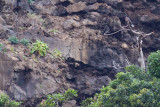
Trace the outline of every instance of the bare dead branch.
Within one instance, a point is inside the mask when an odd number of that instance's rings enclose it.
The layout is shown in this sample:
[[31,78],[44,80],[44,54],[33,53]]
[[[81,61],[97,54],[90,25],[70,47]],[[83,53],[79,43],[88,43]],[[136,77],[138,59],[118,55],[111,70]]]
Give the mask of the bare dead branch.
[[111,36],[109,35],[113,35],[125,29],[121,29],[117,31],[109,34],[104,33],[104,35]]
[[125,67],[120,67],[120,65],[114,61],[113,62],[113,68],[117,69],[121,69]]
[[[124,30],[129,31],[133,32],[132,33],[137,35],[137,42],[139,55],[138,62],[139,60],[142,69],[145,69],[145,63],[144,56],[142,48],[142,43],[144,38],[146,38],[146,37],[151,35],[155,33],[153,32],[147,33],[147,34],[142,31],[138,29],[139,30],[134,30],[132,29],[134,26],[132,22],[129,17],[126,17],[125,20],[127,24],[126,26],[121,26],[121,29],[115,32],[108,34],[105,33],[104,35],[108,35],[107,36],[116,34],[117,33]],[[120,65],[114,62],[116,61],[113,61],[113,67],[117,69],[119,68],[123,68],[119,66]],[[127,60],[126,60],[129,65],[130,65],[129,61]]]

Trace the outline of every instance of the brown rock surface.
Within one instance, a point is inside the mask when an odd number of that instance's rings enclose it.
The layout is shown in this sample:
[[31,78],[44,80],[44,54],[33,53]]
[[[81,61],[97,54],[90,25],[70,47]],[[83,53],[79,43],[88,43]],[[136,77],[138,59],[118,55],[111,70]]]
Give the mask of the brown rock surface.
[[[160,49],[160,40],[159,36],[160,32],[159,0],[152,1],[124,0],[50,0],[33,0],[36,2],[28,5],[28,2],[21,1],[21,5],[19,10],[15,10],[17,4],[15,0],[0,0],[0,42],[5,45],[6,50],[1,52],[0,67],[0,90],[5,90],[12,98],[24,101],[24,104],[29,107],[34,106],[39,103],[41,99],[48,94],[53,93],[62,93],[69,88],[77,89],[82,99],[87,96],[93,96],[102,86],[106,86],[110,80],[115,78],[116,73],[124,70],[125,69],[115,68],[113,62],[116,62],[120,67],[124,67],[129,64],[125,61],[128,59],[132,64],[138,64],[137,43],[136,36],[127,30],[123,30],[112,35],[106,35],[112,33],[113,33],[121,29],[122,26],[126,26],[125,17],[129,17],[135,27],[133,29],[139,29],[147,33],[152,31],[156,32],[152,36],[145,38],[143,42],[143,46],[144,56],[147,57],[149,53]],[[61,51],[66,60],[64,61],[52,58],[50,51],[44,58],[36,55],[30,55],[30,49],[29,49],[21,44],[15,45],[11,44],[7,39],[11,36],[16,36],[20,39],[25,38],[30,39],[31,42],[35,42],[37,39],[47,43],[51,51],[57,49]],[[12,53],[11,48],[15,48]]]
[[86,8],[87,7],[85,2],[79,2],[72,5],[69,5],[66,9],[68,13],[79,12],[85,10]]

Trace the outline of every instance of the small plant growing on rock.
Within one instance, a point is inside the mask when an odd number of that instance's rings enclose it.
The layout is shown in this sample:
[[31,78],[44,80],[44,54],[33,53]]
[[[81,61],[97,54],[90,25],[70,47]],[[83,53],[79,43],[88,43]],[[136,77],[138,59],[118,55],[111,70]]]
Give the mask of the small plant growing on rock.
[[4,45],[0,43],[0,52],[4,49]]
[[27,60],[27,57],[25,56],[22,57],[24,58],[22,59]]
[[39,62],[37,60],[37,58],[33,58],[34,63],[35,62]]
[[31,50],[31,54],[36,53],[37,53],[41,56],[45,56],[47,51],[48,49],[49,51],[48,45],[45,43],[41,41],[37,40],[35,43],[34,42],[30,48]]
[[3,52],[7,52],[9,51],[5,48],[4,47]]
[[54,29],[49,29],[48,32],[50,33],[54,33],[54,34],[58,33],[58,30]]
[[14,50],[15,52],[14,47],[12,47],[10,48],[11,52],[14,52]]
[[19,42],[18,38],[16,36],[12,36],[7,39],[13,44],[18,44]]
[[32,13],[28,13],[27,16],[31,19],[42,23],[43,25],[45,22],[45,20],[40,16],[34,13],[30,14]]
[[53,57],[56,58],[64,59],[61,51],[57,49],[53,49],[55,50],[52,52]]
[[24,38],[25,39],[21,39],[20,42],[22,44],[26,46],[27,46],[31,43],[30,42],[29,40]]
[[13,100],[10,100],[8,95],[7,95],[3,93],[1,93],[0,96],[0,107],[19,107],[21,103],[22,102],[17,102]]

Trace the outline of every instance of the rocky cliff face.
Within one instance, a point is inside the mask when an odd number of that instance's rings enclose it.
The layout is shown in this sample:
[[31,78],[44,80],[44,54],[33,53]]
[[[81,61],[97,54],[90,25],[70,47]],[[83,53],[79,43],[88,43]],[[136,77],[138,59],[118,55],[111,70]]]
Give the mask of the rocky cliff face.
[[[31,2],[19,0],[0,0],[0,33],[1,43],[3,43],[7,46],[9,51],[3,54],[1,54],[2,60],[0,60],[0,70],[1,68],[0,76],[2,81],[0,89],[2,90],[6,90],[9,95],[13,98],[26,101],[26,105],[33,105],[40,101],[45,95],[51,93],[62,92],[68,88],[73,88],[79,90],[79,94],[82,96],[81,100],[85,95],[90,96],[99,91],[102,86],[107,84],[110,80],[114,78],[115,73],[123,70],[122,68],[126,66],[129,62],[133,64],[139,64],[138,59],[137,40],[135,35],[128,31],[122,30],[119,32],[112,35],[106,35],[120,30],[122,26],[126,26],[125,18],[128,16],[134,25],[134,29],[140,30],[146,33],[154,31],[154,35],[149,36],[143,40],[143,50],[146,58],[150,52],[160,49],[159,43],[160,41],[159,37],[160,21],[160,0],[143,0],[139,1],[125,0],[35,0]],[[61,50],[66,59],[70,58],[65,61],[61,61],[53,59],[48,55],[43,58],[37,58],[37,62],[33,59],[37,56],[31,56],[28,49],[20,45],[12,45],[5,40],[9,37],[14,35],[20,38],[25,38],[29,39],[33,42],[37,39],[46,42],[49,46],[51,50],[56,49]],[[10,51],[12,46],[14,48],[15,52]],[[5,77],[7,81],[3,81]]]

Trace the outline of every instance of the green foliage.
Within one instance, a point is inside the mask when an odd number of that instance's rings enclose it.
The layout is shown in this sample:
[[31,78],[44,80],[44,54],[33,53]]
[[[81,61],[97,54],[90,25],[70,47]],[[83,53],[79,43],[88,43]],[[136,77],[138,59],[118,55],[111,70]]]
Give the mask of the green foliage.
[[37,40],[36,42],[32,44],[32,47],[30,47],[31,51],[31,55],[32,54],[36,52],[41,56],[45,56],[47,51],[48,49],[49,51],[48,45],[45,43],[41,41]]
[[69,89],[65,92],[64,96],[66,101],[72,100],[73,99],[78,96],[77,91],[76,91],[73,89]]
[[154,93],[149,89],[144,88],[141,90],[140,91],[138,94],[134,94],[130,95],[129,100],[130,101],[132,106],[134,107],[135,106],[141,106],[139,105],[146,107],[150,105],[151,106],[152,105],[153,106],[152,102],[153,104],[154,102]]
[[72,89],[68,89],[65,93],[64,95],[60,94],[61,93],[51,95],[47,95],[47,99],[43,102],[41,102],[41,106],[44,107],[57,107],[61,105],[62,105],[63,102],[73,99],[78,96],[77,93],[78,92]]
[[56,101],[54,100],[58,100],[54,97],[59,95],[55,94],[53,95],[47,95],[47,101],[46,99],[44,103],[41,102],[41,106],[44,107],[58,107],[56,105]]
[[31,43],[30,42],[29,40],[24,38],[25,39],[21,39],[20,42],[22,44],[26,46],[27,46]]
[[55,35],[58,31],[59,30],[53,29],[49,29],[48,32],[50,33],[54,33]]
[[11,49],[11,52],[14,52],[14,47],[11,47],[10,51]]
[[4,47],[3,52],[7,52],[9,51],[5,48]]
[[148,81],[152,80],[153,77],[147,72],[144,71],[140,68],[135,65],[130,65],[132,66],[127,66],[125,69],[126,72],[130,72],[133,76],[134,75],[135,78],[142,80]]
[[0,43],[0,52],[4,49],[4,45]]
[[13,100],[10,100],[8,96],[9,95],[7,95],[3,93],[1,94],[0,95],[0,107],[19,107],[21,103],[22,102],[17,102]]
[[91,102],[95,101],[91,98],[86,98],[88,99],[83,100],[81,106],[82,107],[86,107],[90,105],[91,103]]
[[51,106],[56,107],[56,104],[61,104],[64,100],[64,96],[59,93],[58,94],[48,95],[47,96],[47,100],[45,102],[45,107],[50,107]]
[[160,93],[159,95],[160,89],[160,79],[154,77],[147,72],[146,72],[142,70],[138,67],[134,65],[126,67],[126,73],[122,72],[121,72],[116,75],[117,79],[114,80],[110,82],[108,86],[101,89],[101,93],[100,93],[95,96],[96,100],[90,100],[91,102],[85,107],[159,107],[160,105]]
[[16,36],[12,36],[7,39],[13,44],[18,44],[19,42],[18,38]]
[[64,59],[61,51],[57,49],[53,49],[55,50],[52,52],[53,57],[56,58]]
[[148,60],[148,69],[150,74],[156,77],[160,77],[160,51],[156,51],[158,52],[154,52],[149,55]]

